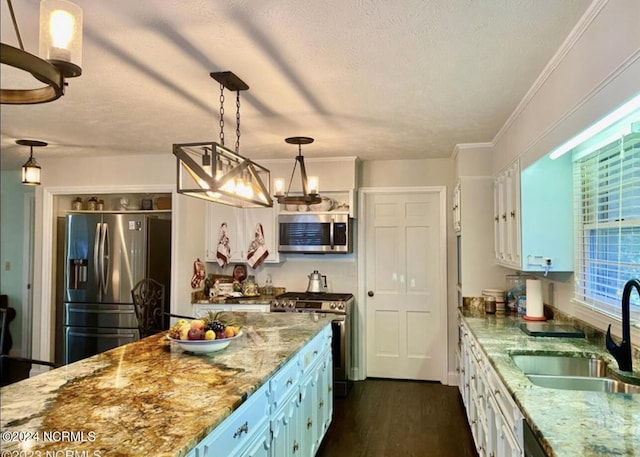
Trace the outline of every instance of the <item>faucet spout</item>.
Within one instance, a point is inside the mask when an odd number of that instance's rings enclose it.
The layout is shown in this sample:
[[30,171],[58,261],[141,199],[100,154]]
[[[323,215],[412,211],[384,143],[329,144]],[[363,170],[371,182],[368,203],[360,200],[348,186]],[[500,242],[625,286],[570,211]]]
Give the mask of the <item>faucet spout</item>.
[[619,346],[612,340],[610,331],[611,325],[608,328],[606,338],[606,348],[616,360],[621,371],[625,371],[632,372],[631,344],[630,339],[630,295],[634,287],[640,296],[640,279],[631,279],[624,286],[622,298],[622,341]]

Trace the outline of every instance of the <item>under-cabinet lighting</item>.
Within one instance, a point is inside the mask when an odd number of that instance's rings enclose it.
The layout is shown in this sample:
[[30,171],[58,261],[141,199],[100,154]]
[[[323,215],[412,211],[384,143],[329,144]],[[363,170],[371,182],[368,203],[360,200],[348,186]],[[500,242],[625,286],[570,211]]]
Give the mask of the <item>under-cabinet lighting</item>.
[[[585,142],[590,138],[624,118],[640,108],[640,95],[637,95],[629,101],[574,137],[551,152],[550,157],[553,161]],[[612,131],[610,138],[621,137],[624,133],[622,129],[614,134]],[[630,128],[627,124],[626,129]]]

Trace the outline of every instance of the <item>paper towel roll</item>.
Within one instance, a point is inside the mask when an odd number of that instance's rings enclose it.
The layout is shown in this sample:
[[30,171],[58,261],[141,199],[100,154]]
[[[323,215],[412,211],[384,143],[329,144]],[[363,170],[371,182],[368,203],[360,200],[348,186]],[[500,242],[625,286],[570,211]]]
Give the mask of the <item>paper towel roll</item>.
[[539,318],[544,316],[544,312],[542,296],[542,281],[535,279],[528,279],[526,282],[526,316],[528,317]]

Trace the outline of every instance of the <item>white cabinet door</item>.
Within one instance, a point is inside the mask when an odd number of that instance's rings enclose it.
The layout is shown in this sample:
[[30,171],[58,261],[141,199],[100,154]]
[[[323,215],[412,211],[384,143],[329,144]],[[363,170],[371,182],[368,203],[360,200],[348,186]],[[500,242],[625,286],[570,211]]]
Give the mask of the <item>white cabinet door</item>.
[[271,450],[271,433],[269,427],[267,423],[258,433],[254,441],[247,447],[246,451],[242,453],[242,457],[272,457]]
[[217,251],[219,242],[221,237],[221,228],[222,224],[226,224],[226,233],[229,239],[229,244],[231,252],[229,262],[242,262],[242,243],[247,243],[242,238],[241,218],[239,216],[240,209],[216,203],[208,203],[206,208],[207,214],[205,228],[206,231],[205,236],[205,261],[212,262],[216,262]]
[[262,227],[265,245],[269,253],[264,263],[279,263],[279,257],[277,241],[277,207],[244,209],[237,208],[215,203],[208,203],[205,230],[205,261],[212,262],[216,261],[218,245],[221,237],[221,224],[226,224],[226,232],[229,239],[230,253],[229,263],[236,262],[247,263],[247,257],[250,246],[256,235],[256,228],[259,223]]
[[459,179],[453,191],[453,228],[456,233],[460,233],[461,229],[461,184]]
[[506,266],[518,268],[522,268],[521,243],[520,204],[520,173],[519,162],[516,161],[496,177],[494,184],[494,217],[495,227],[494,238],[496,259],[499,264]]
[[285,399],[281,407],[274,414],[271,421],[271,431],[273,435],[271,443],[271,457],[287,457],[300,455],[300,440],[299,436],[300,432],[300,418],[299,393],[296,388],[295,391]]
[[510,265],[521,267],[521,241],[520,218],[520,174],[519,163],[516,162],[510,166],[505,175],[506,219],[506,230],[507,260]]
[[249,245],[254,239],[259,223],[263,230],[265,248],[268,250],[268,255],[264,262],[267,263],[275,263],[279,262],[277,223],[277,204],[272,208],[259,208],[244,210],[244,235],[246,239],[244,241],[245,245],[243,255],[246,262]]

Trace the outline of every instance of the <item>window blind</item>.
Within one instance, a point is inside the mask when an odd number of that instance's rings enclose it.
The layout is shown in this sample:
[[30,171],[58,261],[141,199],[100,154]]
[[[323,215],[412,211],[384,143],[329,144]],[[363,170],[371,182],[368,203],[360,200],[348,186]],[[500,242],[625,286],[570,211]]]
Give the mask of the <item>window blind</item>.
[[[575,298],[585,305],[620,318],[623,286],[630,278],[640,278],[640,133],[634,132],[613,141],[585,157],[579,158],[574,162],[574,205],[576,269],[575,276]],[[636,323],[640,322],[640,297],[632,290],[631,301],[631,319]]]

